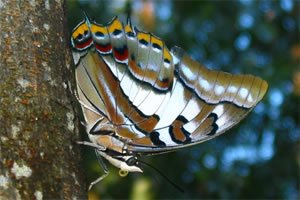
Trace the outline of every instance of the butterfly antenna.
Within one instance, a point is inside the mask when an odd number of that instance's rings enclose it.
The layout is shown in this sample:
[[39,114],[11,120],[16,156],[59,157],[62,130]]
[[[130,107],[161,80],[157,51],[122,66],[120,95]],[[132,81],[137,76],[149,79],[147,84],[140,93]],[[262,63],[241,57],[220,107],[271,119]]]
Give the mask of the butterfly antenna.
[[85,10],[81,7],[82,8],[80,8],[84,16],[84,19],[89,25],[91,20],[90,18]]
[[157,168],[148,163],[147,163],[143,161],[139,160],[139,164],[140,163],[151,168],[155,171],[161,176],[174,187],[179,191],[183,193],[184,193],[184,190],[179,186],[171,180],[161,171]]
[[132,27],[131,20],[131,16],[128,12],[127,17],[127,21],[126,19],[127,25],[129,25],[131,27]]
[[130,17],[132,13],[132,5],[131,1],[127,1],[125,7],[125,13],[127,13],[127,19],[130,18]]

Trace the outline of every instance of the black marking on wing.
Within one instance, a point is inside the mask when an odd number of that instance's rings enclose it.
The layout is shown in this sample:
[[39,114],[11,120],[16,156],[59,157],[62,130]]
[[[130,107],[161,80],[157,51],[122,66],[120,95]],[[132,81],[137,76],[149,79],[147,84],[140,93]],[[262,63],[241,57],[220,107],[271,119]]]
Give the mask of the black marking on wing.
[[114,50],[118,52],[120,54],[124,54],[127,49],[127,47],[125,44],[123,47],[119,47],[118,49],[118,47],[114,47]]
[[[155,92],[160,94],[163,93],[167,93],[170,89],[171,91],[172,85],[171,83],[170,86],[165,90],[159,89],[155,87],[150,83],[137,78],[135,75],[130,72],[130,69],[128,75],[135,80],[140,84],[142,85],[146,85],[151,86],[151,87]],[[134,60],[135,60],[135,56],[134,54],[130,54],[131,59]],[[127,64],[122,63],[118,63],[120,64],[128,67]],[[120,82],[117,78],[117,77],[114,76],[118,82]],[[102,55],[98,52],[101,58],[102,58]],[[112,73],[111,69],[109,67],[110,72]],[[168,81],[165,79],[163,79],[163,81]],[[125,94],[122,88],[121,88],[124,94],[125,96]],[[104,62],[105,62],[107,66],[108,65],[105,61],[105,59]]]
[[128,59],[128,48],[126,44],[124,45],[122,46],[124,47],[121,47],[117,48],[119,47],[114,47],[113,50],[115,54],[115,57],[120,60],[125,61],[123,60]]
[[217,131],[219,127],[218,126],[216,123],[216,122],[218,118],[217,114],[215,113],[210,113],[210,115],[206,118],[213,118],[213,122],[212,127],[213,127],[211,131],[206,135],[210,136],[213,136]]
[[114,132],[111,131],[109,130],[101,130],[95,131],[95,128],[100,124],[101,124],[102,121],[101,120],[96,123],[94,125],[91,129],[89,133],[89,134],[94,135],[108,135]]
[[99,31],[98,31],[94,34],[98,37],[104,37],[104,33],[103,33]]
[[[151,115],[146,115],[137,107],[130,101],[129,102],[129,98],[125,93],[122,88],[120,84],[120,81],[115,76],[111,70],[109,66],[102,57],[101,58],[106,65],[109,71],[117,82],[118,82],[119,90],[122,96],[123,96],[127,99],[130,106],[131,107],[132,107],[134,112],[135,110],[141,117],[145,119],[146,120],[141,121],[141,122],[137,122],[137,123],[132,120],[127,114],[122,111],[125,117],[127,117],[137,130],[138,130],[146,135],[150,133],[148,132],[147,132],[139,127],[138,124],[142,122],[149,119],[151,117],[155,118],[158,122],[160,119],[160,117],[159,116],[155,114]],[[141,84],[145,83],[146,82],[142,82]],[[123,125],[125,125],[124,123]]]
[[159,50],[162,50],[162,47],[156,43],[154,43],[153,42],[152,47]]
[[139,40],[139,43],[145,46],[149,46],[147,45],[149,44],[146,40],[143,39]]
[[[155,118],[158,122],[160,120],[159,116],[155,114],[148,116],[146,115],[142,112],[134,105],[129,101],[130,106],[132,106],[134,111],[135,111],[143,118],[145,119],[143,120],[135,123],[130,117],[131,116],[129,116],[124,113],[125,117],[129,119],[129,120],[136,129],[146,135],[147,135],[150,133],[142,129],[138,126],[138,124],[143,122],[147,120],[151,117]],[[128,98],[124,93],[121,87],[122,96],[123,95],[127,98]],[[127,124],[123,124],[121,125],[125,125]],[[126,125],[130,125],[132,124],[128,124]]]
[[135,56],[132,52],[131,55],[131,60],[135,61]]
[[129,32],[127,32],[127,36],[131,38],[134,38],[135,37],[135,33],[131,31]]
[[164,83],[169,82],[169,78],[164,78],[161,80],[160,81]]
[[118,29],[116,29],[113,31],[113,35],[116,36],[122,33],[122,31]]
[[164,61],[166,63],[170,64],[171,63],[170,60],[165,58]]
[[159,139],[159,133],[157,132],[151,132],[150,134],[150,138],[153,144],[160,147],[165,147],[166,145],[164,142]]
[[182,78],[178,73],[178,70],[176,66],[174,72],[175,77],[177,77],[180,82],[186,87],[184,88],[195,94],[197,98],[198,98],[204,102],[209,105],[214,105],[222,103],[227,103],[235,106],[240,109],[249,110],[249,108],[247,108],[240,106],[236,104],[231,101],[227,101],[225,100],[217,102],[219,103],[214,103],[208,102],[202,98],[197,94],[196,94],[195,90],[186,84]]
[[[191,142],[190,133],[187,131],[182,127],[180,129],[186,138],[186,140],[184,141],[177,140],[174,135],[174,127],[171,125],[169,128],[169,133],[172,140],[173,141],[178,144],[184,144],[189,143]],[[187,123],[188,121],[184,116],[180,115],[174,120],[180,121],[184,124],[183,125]]]
[[81,34],[77,34],[79,35],[75,38],[80,41],[81,39],[82,41],[83,35]]

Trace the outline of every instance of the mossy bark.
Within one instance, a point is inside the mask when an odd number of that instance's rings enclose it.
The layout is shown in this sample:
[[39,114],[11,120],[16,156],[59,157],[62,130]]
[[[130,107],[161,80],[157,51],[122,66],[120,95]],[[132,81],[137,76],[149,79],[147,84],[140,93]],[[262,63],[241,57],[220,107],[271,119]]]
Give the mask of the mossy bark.
[[74,108],[74,98],[72,94],[74,83],[72,64],[68,42],[64,12],[64,0],[30,0],[26,1],[16,0],[0,0],[0,199],[67,199],[86,198],[86,187],[80,171],[80,164],[81,160],[79,148],[74,142],[79,139],[76,116]]

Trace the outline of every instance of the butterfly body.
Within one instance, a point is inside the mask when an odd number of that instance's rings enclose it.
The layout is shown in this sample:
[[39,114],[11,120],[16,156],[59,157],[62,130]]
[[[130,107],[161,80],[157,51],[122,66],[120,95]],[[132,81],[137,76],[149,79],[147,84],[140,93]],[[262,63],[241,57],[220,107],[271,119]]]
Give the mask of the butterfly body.
[[150,33],[143,32],[132,26],[129,20],[125,26],[116,18],[106,25],[102,25],[90,21],[87,17],[72,32],[71,40],[73,51],[73,55],[76,66],[75,70],[78,94],[86,125],[87,132],[92,143],[100,146],[98,152],[115,166],[126,171],[142,171],[138,164],[137,156],[150,155],[167,152],[200,143],[218,136],[242,120],[264,96],[268,86],[266,82],[260,78],[250,75],[234,75],[229,73],[207,69],[199,63],[193,60],[179,47],[173,47],[170,52],[163,41]]

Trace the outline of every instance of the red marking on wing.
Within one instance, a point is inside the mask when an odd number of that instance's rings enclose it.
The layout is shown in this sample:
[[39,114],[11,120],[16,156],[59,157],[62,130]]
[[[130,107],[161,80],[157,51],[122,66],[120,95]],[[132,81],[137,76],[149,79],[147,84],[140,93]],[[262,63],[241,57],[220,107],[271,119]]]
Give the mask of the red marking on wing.
[[83,43],[76,44],[76,48],[78,49],[82,49],[86,48],[91,45],[92,41],[92,38],[90,38],[90,39]]
[[128,48],[125,47],[124,51],[120,53],[121,52],[115,49],[113,49],[113,51],[115,58],[119,61],[123,61],[127,59],[128,59]]
[[110,52],[112,48],[111,44],[103,45],[95,44],[96,49],[100,51],[101,52],[105,53],[109,53]]

